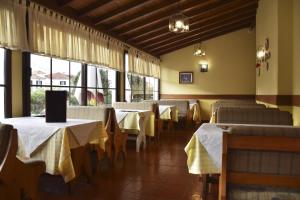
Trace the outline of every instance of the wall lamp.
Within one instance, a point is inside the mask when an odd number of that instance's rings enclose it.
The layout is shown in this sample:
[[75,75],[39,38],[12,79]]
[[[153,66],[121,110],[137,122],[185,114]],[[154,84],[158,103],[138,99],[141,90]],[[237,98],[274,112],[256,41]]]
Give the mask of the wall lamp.
[[203,61],[199,63],[200,72],[208,72],[208,62],[207,61]]

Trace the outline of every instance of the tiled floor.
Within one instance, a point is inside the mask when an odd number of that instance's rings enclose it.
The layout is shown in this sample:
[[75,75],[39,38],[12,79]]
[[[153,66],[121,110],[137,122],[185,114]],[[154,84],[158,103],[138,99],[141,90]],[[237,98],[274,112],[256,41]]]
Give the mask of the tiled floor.
[[110,165],[105,160],[101,164],[101,170],[94,176],[91,184],[87,184],[84,178],[76,182],[73,187],[72,194],[68,194],[67,186],[63,182],[61,178],[49,176],[42,178],[41,189],[41,198],[46,200],[55,199],[68,199],[115,200],[180,200],[199,199],[199,195],[201,186],[197,176],[188,174],[186,163],[186,155],[183,149],[192,135],[193,131],[184,131],[174,131],[170,133],[164,133],[159,144],[150,144],[147,148],[139,153],[135,153],[135,142],[129,142],[128,147],[128,156],[125,162],[120,161],[114,165]]

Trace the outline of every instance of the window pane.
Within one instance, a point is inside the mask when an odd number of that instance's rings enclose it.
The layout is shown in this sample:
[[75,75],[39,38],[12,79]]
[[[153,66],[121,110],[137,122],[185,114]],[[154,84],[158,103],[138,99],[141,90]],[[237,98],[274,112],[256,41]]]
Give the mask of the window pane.
[[159,94],[158,92],[154,92],[154,95],[153,100],[159,100],[159,96],[158,98]]
[[107,70],[108,72],[109,88],[116,88],[116,71],[112,70]]
[[129,89],[130,91],[131,87],[130,85],[131,81],[131,74],[127,73],[126,72],[126,76],[125,80],[126,78],[125,83],[125,89]]
[[32,71],[31,78],[31,84],[34,85],[50,85],[50,65],[51,59],[48,57],[31,54],[31,66],[30,66]]
[[4,118],[4,87],[0,87],[0,98],[1,96],[0,101],[0,119],[3,118]]
[[69,86],[69,61],[57,59],[52,58],[52,85],[59,86],[57,85],[64,86]]
[[0,48],[0,84],[4,84],[4,49],[2,48]]
[[159,90],[159,79],[155,78],[154,79],[154,91],[158,92]]
[[146,93],[145,98],[148,99],[153,99],[154,85],[154,78],[150,77],[146,77],[145,79],[146,83]]
[[144,91],[132,90],[132,102],[139,102],[144,100]]
[[81,105],[81,100],[82,90],[84,89],[80,88],[70,88],[69,101],[69,105]]
[[131,84],[131,89],[134,90],[144,91],[144,80],[142,76],[134,75],[131,76],[131,81],[130,86]]
[[74,62],[70,62],[70,85],[73,86],[77,87],[81,87],[81,80],[82,82],[81,71],[82,67],[81,63]]
[[50,90],[50,87],[31,87],[31,115],[44,115],[45,113],[45,92],[46,90]]
[[126,102],[131,102],[131,90],[125,90],[125,98]]
[[97,105],[107,104],[111,104],[116,101],[116,90],[114,89],[97,89],[97,96],[98,94],[97,99]]
[[90,87],[96,88],[97,83],[96,80],[96,72],[97,70],[95,66],[88,65],[87,74],[87,86]]
[[87,105],[91,106],[95,106],[97,105],[97,101],[96,97],[97,95],[97,91],[96,89],[88,88],[87,89]]

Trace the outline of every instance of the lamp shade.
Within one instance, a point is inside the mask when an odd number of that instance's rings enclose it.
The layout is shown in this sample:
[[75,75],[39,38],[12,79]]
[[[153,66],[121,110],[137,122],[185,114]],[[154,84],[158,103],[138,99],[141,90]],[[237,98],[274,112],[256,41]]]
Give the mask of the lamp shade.
[[184,15],[180,13],[174,15],[169,18],[169,30],[172,32],[178,33],[187,32],[189,31],[189,18]]

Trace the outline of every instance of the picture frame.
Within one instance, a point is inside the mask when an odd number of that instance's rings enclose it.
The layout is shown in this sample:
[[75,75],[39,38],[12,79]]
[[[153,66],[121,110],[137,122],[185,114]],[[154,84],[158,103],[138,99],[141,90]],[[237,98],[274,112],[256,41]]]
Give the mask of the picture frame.
[[182,84],[192,84],[193,82],[193,72],[189,71],[185,71],[183,72],[179,72],[179,83]]

